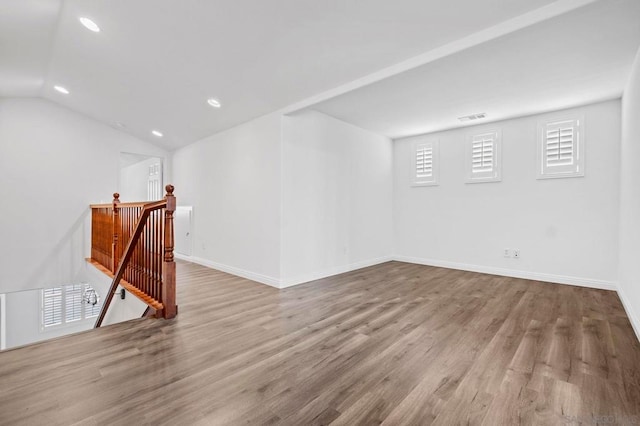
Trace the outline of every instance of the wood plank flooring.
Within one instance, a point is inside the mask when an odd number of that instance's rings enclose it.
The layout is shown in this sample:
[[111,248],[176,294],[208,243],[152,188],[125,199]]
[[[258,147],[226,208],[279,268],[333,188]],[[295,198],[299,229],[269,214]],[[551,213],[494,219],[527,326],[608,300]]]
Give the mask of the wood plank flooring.
[[182,261],[178,265],[178,318],[170,320],[141,319],[0,353],[0,425],[136,425],[145,424],[202,425],[247,424],[320,425],[394,425],[631,424],[640,423],[640,347],[616,293],[395,262],[386,263],[283,290],[279,290]]

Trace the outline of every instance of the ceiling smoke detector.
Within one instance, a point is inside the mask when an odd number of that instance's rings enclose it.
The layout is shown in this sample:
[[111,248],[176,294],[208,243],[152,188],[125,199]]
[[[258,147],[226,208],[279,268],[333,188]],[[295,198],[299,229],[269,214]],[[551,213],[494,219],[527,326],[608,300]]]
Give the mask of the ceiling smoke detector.
[[486,113],[475,113],[477,114],[472,114],[467,116],[459,117],[458,118],[459,121],[463,122],[474,121],[472,120],[482,119],[486,117]]

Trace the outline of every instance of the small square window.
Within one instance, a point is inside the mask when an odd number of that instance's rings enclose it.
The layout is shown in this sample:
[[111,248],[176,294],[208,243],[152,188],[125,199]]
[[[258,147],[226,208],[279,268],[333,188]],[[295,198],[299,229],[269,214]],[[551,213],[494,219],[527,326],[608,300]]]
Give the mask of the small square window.
[[569,116],[538,123],[537,146],[537,179],[572,177],[579,177],[584,176],[584,138],[583,134],[584,120],[583,116]]
[[412,183],[413,186],[431,186],[438,185],[439,160],[438,155],[438,140],[426,140],[422,139],[415,142],[413,146],[412,167],[412,172],[413,176]]
[[471,134],[467,136],[466,168],[467,172],[467,183],[471,183],[492,182],[501,181],[501,130],[490,130],[484,132]]

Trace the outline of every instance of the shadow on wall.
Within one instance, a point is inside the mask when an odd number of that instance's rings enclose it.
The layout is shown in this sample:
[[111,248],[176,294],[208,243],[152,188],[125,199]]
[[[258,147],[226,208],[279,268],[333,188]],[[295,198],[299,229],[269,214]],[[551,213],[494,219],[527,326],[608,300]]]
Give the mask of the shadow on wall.
[[24,289],[29,288],[45,288],[63,284],[85,281],[84,264],[88,251],[84,249],[90,245],[90,208],[87,207],[47,255],[31,272],[26,278]]

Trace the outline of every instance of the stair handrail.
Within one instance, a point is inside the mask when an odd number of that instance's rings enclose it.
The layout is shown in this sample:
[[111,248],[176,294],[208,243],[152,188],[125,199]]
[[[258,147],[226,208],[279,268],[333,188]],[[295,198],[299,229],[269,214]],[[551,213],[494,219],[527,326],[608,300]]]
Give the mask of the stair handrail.
[[[95,324],[95,329],[101,326],[117,288],[120,284],[123,276],[134,252],[136,245],[139,241],[151,212],[161,209],[165,209],[164,220],[164,248],[162,270],[162,296],[160,313],[156,303],[152,306],[156,311],[156,316],[168,319],[175,317],[177,313],[175,293],[175,266],[173,250],[174,246],[174,237],[173,216],[176,206],[176,200],[173,194],[174,189],[173,185],[166,185],[166,197],[162,200],[142,204],[142,210],[135,224],[134,231],[126,245],[117,267],[114,272],[113,278],[99,315]],[[116,194],[114,194],[114,224],[117,219]],[[132,205],[137,205],[141,203],[122,203],[117,206]],[[117,235],[114,231],[114,252],[117,242]],[[116,263],[114,254],[114,265]]]

